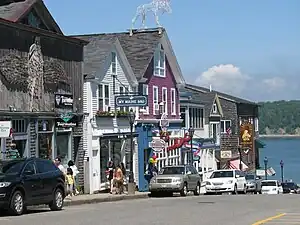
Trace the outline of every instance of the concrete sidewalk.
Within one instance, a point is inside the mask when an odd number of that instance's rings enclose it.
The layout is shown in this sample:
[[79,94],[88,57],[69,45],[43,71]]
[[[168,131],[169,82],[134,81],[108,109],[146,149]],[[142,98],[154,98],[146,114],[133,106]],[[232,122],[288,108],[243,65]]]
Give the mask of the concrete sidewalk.
[[146,198],[150,197],[148,192],[137,192],[133,195],[130,195],[126,194],[118,195],[106,193],[95,194],[89,195],[82,195],[74,196],[70,198],[67,197],[64,201],[64,206],[70,206],[86,204],[92,204],[104,202],[111,202],[125,200],[130,200]]

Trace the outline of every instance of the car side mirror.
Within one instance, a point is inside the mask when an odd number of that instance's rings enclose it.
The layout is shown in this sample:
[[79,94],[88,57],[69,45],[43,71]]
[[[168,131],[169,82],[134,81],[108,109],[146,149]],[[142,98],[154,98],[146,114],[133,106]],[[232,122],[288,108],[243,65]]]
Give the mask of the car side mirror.
[[189,171],[188,170],[187,175],[191,175],[192,173],[193,172]]
[[239,175],[235,175],[236,178],[239,178],[241,176]]

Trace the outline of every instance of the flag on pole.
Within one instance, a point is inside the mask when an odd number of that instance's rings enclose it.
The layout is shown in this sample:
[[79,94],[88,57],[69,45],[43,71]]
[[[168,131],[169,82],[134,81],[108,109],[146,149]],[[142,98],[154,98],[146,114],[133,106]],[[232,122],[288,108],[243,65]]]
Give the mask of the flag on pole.
[[227,135],[230,136],[232,132],[231,127],[228,127],[226,130]]

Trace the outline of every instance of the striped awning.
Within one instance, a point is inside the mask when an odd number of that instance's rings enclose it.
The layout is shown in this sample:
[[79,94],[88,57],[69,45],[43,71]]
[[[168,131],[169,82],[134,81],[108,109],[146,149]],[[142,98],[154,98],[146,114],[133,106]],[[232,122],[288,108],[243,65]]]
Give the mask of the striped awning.
[[[234,160],[233,160],[229,162],[229,165],[230,169],[239,169],[240,165],[240,160],[238,159]],[[243,162],[241,162],[242,166],[242,170],[244,171],[248,169],[248,166]]]

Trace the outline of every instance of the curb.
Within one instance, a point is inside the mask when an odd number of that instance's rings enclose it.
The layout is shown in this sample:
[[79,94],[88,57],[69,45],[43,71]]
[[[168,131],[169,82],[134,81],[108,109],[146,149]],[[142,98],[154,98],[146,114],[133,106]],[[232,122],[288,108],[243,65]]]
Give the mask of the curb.
[[64,207],[80,205],[87,204],[94,204],[98,203],[111,202],[127,200],[144,199],[149,198],[149,194],[147,193],[143,194],[133,195],[131,195],[111,196],[103,198],[94,198],[90,199],[74,200],[75,201],[70,200],[64,201]]

